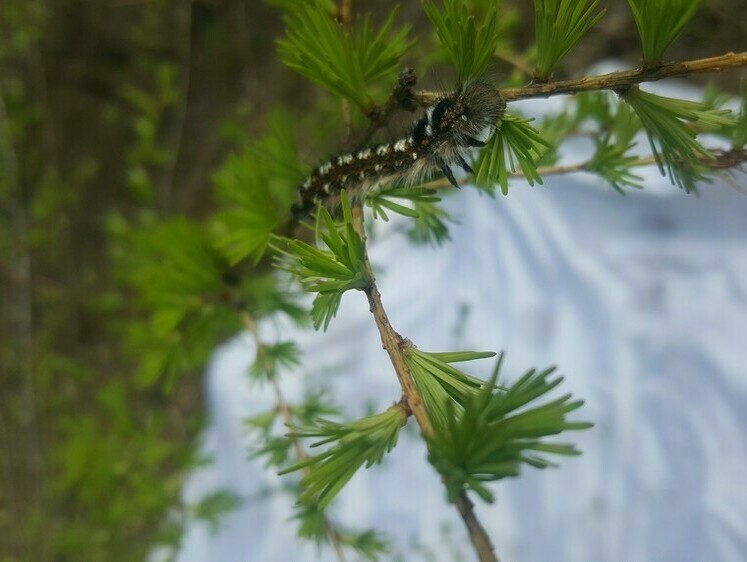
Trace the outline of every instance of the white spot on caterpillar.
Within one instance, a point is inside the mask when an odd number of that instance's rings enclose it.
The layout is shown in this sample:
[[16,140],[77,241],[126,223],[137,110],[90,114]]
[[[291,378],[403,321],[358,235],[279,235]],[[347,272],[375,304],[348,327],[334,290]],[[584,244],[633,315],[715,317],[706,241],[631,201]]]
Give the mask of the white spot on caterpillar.
[[371,154],[371,150],[370,149],[366,149],[359,152],[358,151],[357,158],[360,160],[364,160],[368,158]]
[[365,179],[366,173],[362,171],[358,174],[359,179],[361,180]]
[[461,116],[461,120],[466,122],[468,119],[466,115],[462,114]]
[[303,190],[307,190],[310,186],[311,185],[311,181],[310,178],[307,178],[305,182],[303,183],[302,188]]
[[330,185],[329,183],[325,183],[323,186],[323,191],[328,194],[330,193]]
[[433,132],[430,122],[427,123],[425,131],[426,132],[426,136],[432,136]]
[[345,183],[347,181],[348,177],[347,175],[343,175],[340,179],[342,183]]
[[405,139],[400,139],[394,146],[394,150],[398,152],[402,152],[406,150],[406,146],[407,142]]
[[415,152],[412,153],[412,158],[413,160],[417,160],[418,156],[419,155]]
[[432,121],[432,116],[434,109],[434,107],[436,106],[432,105],[427,108],[426,113],[429,126]]
[[338,157],[337,161],[338,165],[348,164],[352,162],[353,160],[353,156],[349,154],[347,154],[339,157]]
[[379,164],[377,164],[374,166],[374,170],[377,172],[379,172],[382,168],[383,167]]
[[378,146],[377,152],[376,150],[377,155],[384,155],[388,153],[389,151],[389,145],[383,145],[379,147]]
[[333,165],[329,162],[328,162],[319,167],[319,174],[322,175],[326,175],[330,170],[332,166]]

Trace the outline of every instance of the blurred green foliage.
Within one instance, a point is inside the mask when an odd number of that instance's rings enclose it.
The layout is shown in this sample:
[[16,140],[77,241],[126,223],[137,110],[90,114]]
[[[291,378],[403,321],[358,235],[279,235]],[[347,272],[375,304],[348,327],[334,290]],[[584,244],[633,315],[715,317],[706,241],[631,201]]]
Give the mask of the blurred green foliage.
[[[143,560],[158,540],[174,545],[180,536],[165,516],[169,508],[182,515],[176,518],[211,517],[219,510],[180,505],[181,476],[197,462],[192,443],[201,423],[197,380],[165,393],[168,370],[148,364],[177,360],[164,344],[186,326],[198,345],[172,370],[200,372],[215,341],[211,328],[225,335],[238,329],[236,318],[198,307],[194,299],[215,296],[213,281],[188,271],[190,260],[180,260],[182,250],[210,265],[205,275],[219,272],[221,255],[200,253],[196,230],[185,219],[161,224],[157,218],[170,206],[163,174],[175,163],[177,147],[167,142],[166,125],[184,99],[179,76],[184,72],[162,33],[172,22],[174,3],[158,1],[135,7],[76,6],[71,14],[72,3],[41,0],[6,0],[0,6],[0,282],[3,291],[0,306],[0,444],[3,479],[0,485],[0,560],[17,562],[55,560]],[[114,263],[151,289],[141,297],[144,304],[167,297],[163,308],[149,321],[141,316],[128,290],[115,284]],[[148,260],[171,260],[175,267],[165,277],[148,269]],[[150,231],[174,236],[155,245],[142,243]],[[120,345],[125,339],[147,341],[152,351]],[[88,29],[87,42],[77,27]]]

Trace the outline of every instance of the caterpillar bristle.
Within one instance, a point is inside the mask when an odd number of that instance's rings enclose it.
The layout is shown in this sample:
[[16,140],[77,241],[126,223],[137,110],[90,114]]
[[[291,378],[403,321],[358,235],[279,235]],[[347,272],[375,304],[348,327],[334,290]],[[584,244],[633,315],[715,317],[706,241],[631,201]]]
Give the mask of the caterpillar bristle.
[[320,201],[332,210],[337,205],[340,191],[345,189],[352,201],[362,201],[370,193],[386,183],[405,187],[414,185],[441,173],[454,187],[459,186],[450,168],[457,165],[469,173],[474,173],[465,158],[472,148],[485,146],[486,142],[480,139],[486,130],[490,133],[505,111],[506,104],[496,89],[481,81],[462,86],[452,94],[441,98],[425,110],[425,114],[413,124],[410,135],[392,142],[371,146],[358,151],[339,155],[315,168],[299,190],[300,200],[291,209],[294,219],[299,220],[310,214]]

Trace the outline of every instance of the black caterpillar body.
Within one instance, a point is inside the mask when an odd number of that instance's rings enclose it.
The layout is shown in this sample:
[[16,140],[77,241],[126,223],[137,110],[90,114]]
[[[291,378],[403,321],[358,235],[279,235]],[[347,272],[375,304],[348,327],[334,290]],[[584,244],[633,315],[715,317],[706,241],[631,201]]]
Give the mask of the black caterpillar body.
[[462,87],[455,93],[428,107],[424,116],[415,123],[409,136],[390,143],[371,146],[353,153],[343,154],[318,166],[300,188],[300,203],[293,204],[292,213],[296,220],[311,214],[319,201],[332,210],[339,204],[339,192],[344,188],[353,201],[361,201],[368,194],[382,185],[413,186],[441,172],[453,185],[458,186],[450,167],[459,166],[469,173],[473,173],[465,157],[470,148],[484,146],[485,142],[478,138],[487,130],[491,131],[504,113],[506,104],[495,89],[484,83],[477,82]]

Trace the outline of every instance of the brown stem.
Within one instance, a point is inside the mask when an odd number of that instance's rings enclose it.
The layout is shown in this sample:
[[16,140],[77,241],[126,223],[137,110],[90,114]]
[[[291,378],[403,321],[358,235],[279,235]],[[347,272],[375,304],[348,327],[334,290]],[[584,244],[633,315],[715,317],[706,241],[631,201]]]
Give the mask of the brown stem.
[[[370,310],[373,315],[383,346],[389,357],[402,388],[404,401],[407,407],[413,414],[424,435],[429,436],[433,435],[434,431],[421,396],[417,388],[402,351],[402,346],[406,341],[393,329],[382,303],[381,295],[375,283],[375,279],[367,252],[364,244],[364,265],[371,281],[369,285],[365,290]],[[353,226],[365,244],[366,238],[363,223],[362,207],[356,204],[353,208]]]
[[649,69],[642,68],[624,71],[619,71],[601,75],[562,81],[551,83],[531,85],[519,88],[510,88],[502,91],[502,96],[508,101],[540,97],[548,97],[552,95],[567,94],[593,90],[623,90],[642,82],[656,81],[667,78],[697,73],[715,72],[747,65],[747,52],[736,53],[731,52],[719,56],[680,62],[665,63],[657,68]]
[[[270,381],[275,397],[277,409],[283,419],[284,423],[288,426],[293,425],[293,416],[290,408],[282,393],[282,391],[277,381],[273,377]],[[335,529],[333,525],[326,516],[322,514],[323,521],[325,526],[328,538],[335,552],[339,562],[345,562],[345,557],[341,545],[339,532]],[[242,318],[245,328],[250,334],[254,340],[259,355],[265,344],[261,341],[256,324],[250,314],[246,311],[242,313]],[[305,462],[308,458],[302,447],[298,438],[291,435],[289,437],[298,462]],[[310,468],[305,466],[304,473],[309,474]]]
[[[376,286],[370,261],[364,243],[364,264],[371,281],[365,292],[381,338],[382,344],[390,359],[403,391],[405,405],[413,414],[424,436],[430,437],[435,434],[422,398],[404,358],[403,345],[407,343],[392,327],[382,303],[380,292]],[[490,538],[474,513],[472,504],[464,491],[457,496],[456,506],[467,528],[470,539],[481,562],[498,562]],[[356,204],[353,208],[353,226],[363,241],[366,240],[361,206]]]
[[[642,68],[574,79],[529,85],[521,87],[500,89],[500,95],[508,102],[525,99],[600,90],[624,90],[639,83],[657,81],[661,79],[698,73],[717,72],[727,69],[747,66],[747,52],[731,52],[718,56],[687,61],[665,63],[655,68]],[[413,95],[419,102],[427,104],[433,103],[441,94],[430,92],[419,92]]]
[[494,548],[487,533],[474,513],[473,504],[464,491],[461,491],[457,497],[456,504],[458,510],[467,528],[472,543],[479,558],[480,562],[499,562],[498,558],[494,551]]

